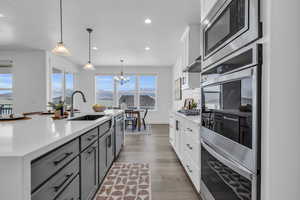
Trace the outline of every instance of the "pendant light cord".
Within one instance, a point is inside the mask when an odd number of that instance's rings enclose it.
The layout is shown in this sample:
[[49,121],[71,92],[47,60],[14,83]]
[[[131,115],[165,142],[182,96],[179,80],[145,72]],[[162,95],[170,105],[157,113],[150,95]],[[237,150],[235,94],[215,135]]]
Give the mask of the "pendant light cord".
[[62,0],[60,0],[60,21],[61,35],[61,41],[59,42],[63,43],[63,23],[62,8]]
[[88,62],[89,63],[91,63],[91,34],[93,30],[94,29],[88,28],[86,30],[89,34],[89,39],[88,37],[89,41],[89,42],[88,46],[89,50],[88,53],[89,55],[88,60],[89,58]]
[[89,63],[91,63],[91,32],[89,32]]

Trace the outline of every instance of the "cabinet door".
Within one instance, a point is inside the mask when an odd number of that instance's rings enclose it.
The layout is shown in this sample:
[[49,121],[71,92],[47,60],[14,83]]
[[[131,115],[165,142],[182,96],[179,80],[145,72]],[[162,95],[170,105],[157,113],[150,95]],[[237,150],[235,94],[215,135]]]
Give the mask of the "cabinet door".
[[107,160],[106,143],[106,137],[105,135],[103,136],[99,139],[99,182],[100,184],[103,180],[105,176],[107,169],[106,162],[107,164]]
[[107,161],[106,166],[109,168],[111,165],[114,159],[113,145],[112,136],[113,135],[111,131],[107,136],[106,140],[107,150]]
[[[79,177],[77,174],[77,176],[65,189],[56,199],[57,200],[80,200],[79,187]],[[45,200],[44,198],[43,200]]]
[[181,123],[177,118],[176,120],[176,124],[175,139],[175,150],[178,156],[180,156],[180,139],[181,127]]
[[88,200],[92,199],[98,187],[98,157],[98,141],[94,143],[83,152],[81,154],[81,194],[82,200]]
[[116,149],[115,156],[117,157],[119,154],[124,143],[124,120],[123,120],[116,122],[116,145],[115,143]]

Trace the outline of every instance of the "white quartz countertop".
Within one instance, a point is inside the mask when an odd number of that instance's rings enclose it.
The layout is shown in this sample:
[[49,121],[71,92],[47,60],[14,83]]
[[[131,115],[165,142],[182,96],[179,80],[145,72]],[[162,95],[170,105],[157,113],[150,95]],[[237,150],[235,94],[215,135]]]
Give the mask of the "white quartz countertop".
[[[107,116],[101,118],[93,121],[69,121],[68,119],[58,120],[53,120],[50,115],[32,115],[30,120],[24,120],[8,122],[0,122],[0,157],[22,157],[23,159],[30,160],[34,159],[55,148],[79,136],[89,130],[97,126],[110,119],[111,117],[122,113],[122,110],[108,110],[104,112]],[[74,115],[76,117],[88,114],[104,114],[102,113],[80,113]]]
[[193,116],[187,116],[183,114],[176,111],[172,112],[177,116],[178,116],[187,120],[199,126],[201,126],[201,115]]

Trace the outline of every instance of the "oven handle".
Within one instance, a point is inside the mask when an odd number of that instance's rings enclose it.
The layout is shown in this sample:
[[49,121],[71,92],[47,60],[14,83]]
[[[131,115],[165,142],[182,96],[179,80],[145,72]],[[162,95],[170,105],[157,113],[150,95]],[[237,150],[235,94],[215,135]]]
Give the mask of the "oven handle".
[[241,175],[251,181],[252,181],[253,177],[253,173],[247,169],[236,162],[230,159],[226,158],[221,154],[223,153],[218,153],[218,150],[204,141],[202,139],[201,143],[204,148],[213,156],[222,163],[230,168],[237,173]]
[[240,121],[237,119],[224,116],[223,115],[223,119],[235,122],[236,122]]

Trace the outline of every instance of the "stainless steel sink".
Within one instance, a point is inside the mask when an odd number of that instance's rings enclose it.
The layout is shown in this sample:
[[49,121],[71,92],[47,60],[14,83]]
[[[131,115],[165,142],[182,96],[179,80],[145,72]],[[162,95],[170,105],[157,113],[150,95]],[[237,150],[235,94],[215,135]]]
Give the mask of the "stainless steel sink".
[[92,121],[96,120],[105,116],[106,115],[83,115],[85,116],[76,117],[68,120],[73,121]]

